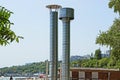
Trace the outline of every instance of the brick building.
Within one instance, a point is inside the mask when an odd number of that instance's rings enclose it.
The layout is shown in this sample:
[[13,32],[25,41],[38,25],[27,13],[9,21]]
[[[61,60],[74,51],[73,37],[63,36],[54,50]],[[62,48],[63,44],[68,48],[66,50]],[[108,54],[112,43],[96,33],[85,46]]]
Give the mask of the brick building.
[[[97,68],[77,68],[73,67],[75,68],[70,68],[70,79],[73,80],[120,80],[120,70],[118,69],[111,69]],[[61,73],[61,69],[59,69],[59,75]],[[61,78],[61,75],[60,76]]]

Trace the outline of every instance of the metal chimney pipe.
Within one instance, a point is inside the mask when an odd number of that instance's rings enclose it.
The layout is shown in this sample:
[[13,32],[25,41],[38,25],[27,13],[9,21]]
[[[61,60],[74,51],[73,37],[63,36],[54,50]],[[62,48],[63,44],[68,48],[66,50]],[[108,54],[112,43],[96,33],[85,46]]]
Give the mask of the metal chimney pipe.
[[63,26],[63,41],[62,46],[63,44],[62,55],[63,59],[62,60],[62,71],[61,76],[62,74],[61,78],[62,76],[62,80],[70,80],[70,20],[73,20],[74,18],[74,9],[70,8],[61,8],[60,11],[60,15],[59,19],[62,20]]
[[57,69],[58,63],[58,14],[57,10],[62,7],[59,5],[47,5],[46,7],[50,9],[50,59],[49,68],[50,80],[57,80],[57,73],[58,67]]

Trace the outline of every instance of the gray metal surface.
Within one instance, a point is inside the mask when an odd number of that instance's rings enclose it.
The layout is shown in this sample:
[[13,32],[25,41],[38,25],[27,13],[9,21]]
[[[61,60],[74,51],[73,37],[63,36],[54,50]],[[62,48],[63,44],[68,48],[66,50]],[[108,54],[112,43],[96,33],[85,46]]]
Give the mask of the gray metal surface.
[[59,19],[69,18],[69,20],[75,19],[74,18],[74,9],[70,8],[61,8],[60,10]]
[[57,80],[57,69],[58,55],[58,12],[54,11],[51,11],[50,14],[50,61],[49,66],[50,64],[49,68],[50,70],[49,71],[51,79],[52,80]]
[[67,22],[63,22],[63,41],[62,45],[63,49],[62,54],[63,52],[62,57],[62,75],[61,73],[62,77],[62,80],[69,80],[69,76],[70,78],[69,73],[69,68],[70,58],[69,60],[70,56],[70,23],[69,22],[65,23]]
[[54,5],[49,5],[45,6],[49,9],[50,9],[50,58],[49,69],[50,79],[48,80],[57,80],[57,75],[58,67],[57,69],[58,65],[58,12],[57,12],[60,7],[61,9],[61,6],[59,5],[53,4]]
[[53,5],[47,5],[46,7],[50,9],[55,9],[56,10],[62,7],[61,5],[51,4]]
[[70,69],[70,20],[74,19],[74,10],[71,8],[61,8],[60,11],[60,15],[59,19],[61,19],[63,24],[63,37],[62,48],[63,46],[62,51],[62,71],[61,76],[62,74],[61,78],[62,76],[62,80],[70,80],[70,71],[69,73]]

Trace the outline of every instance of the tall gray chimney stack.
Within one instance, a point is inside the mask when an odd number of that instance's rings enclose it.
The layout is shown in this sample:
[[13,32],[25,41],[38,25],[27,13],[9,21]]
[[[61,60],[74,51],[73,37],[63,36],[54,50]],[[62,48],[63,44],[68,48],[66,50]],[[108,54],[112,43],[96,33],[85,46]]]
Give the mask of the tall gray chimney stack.
[[63,26],[63,40],[62,44],[63,48],[62,49],[62,71],[61,76],[62,74],[61,78],[62,76],[62,80],[70,80],[70,20],[73,20],[74,18],[74,9],[70,8],[61,8],[60,10],[60,14],[59,19],[62,20]]
[[46,7],[50,9],[50,59],[49,68],[50,80],[57,80],[57,74],[58,68],[56,67],[58,67],[57,63],[58,65],[58,14],[57,10],[62,7],[59,5],[47,5]]

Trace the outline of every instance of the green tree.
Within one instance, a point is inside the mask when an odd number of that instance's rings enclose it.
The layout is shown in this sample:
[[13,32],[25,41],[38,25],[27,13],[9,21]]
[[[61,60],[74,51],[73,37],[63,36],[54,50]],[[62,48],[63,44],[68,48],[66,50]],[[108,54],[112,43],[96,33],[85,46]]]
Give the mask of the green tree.
[[[109,30],[108,28],[108,30],[104,32],[100,32],[100,33],[96,39],[96,44],[105,45],[110,47],[111,49],[111,53],[110,53],[112,58],[110,59],[113,59],[116,63],[116,59],[117,61],[120,60],[120,56],[119,58],[120,54],[120,18],[117,19],[115,19],[113,24],[110,28]],[[110,0],[108,4],[109,8],[113,8],[115,13],[117,13],[118,12],[120,16],[120,0]]]
[[112,48],[119,47],[120,45],[120,17],[119,19],[115,19],[114,23],[113,24],[110,28],[109,30],[108,28],[108,30],[104,32],[100,32],[100,33],[96,39],[96,43],[102,45],[106,45],[111,47]]
[[101,50],[99,49],[98,48],[95,52],[95,56],[94,54],[95,59],[97,59],[97,60],[101,59]]
[[20,36],[18,36],[14,33],[16,32],[13,32],[10,28],[12,27],[10,26],[14,24],[12,23],[11,23],[9,19],[11,15],[13,12],[12,12],[8,10],[3,7],[0,6],[0,45],[6,45],[14,41],[19,42],[19,38],[24,38]]
[[103,58],[99,60],[98,65],[99,67],[104,68],[102,67],[106,68],[109,62],[109,58]]
[[113,24],[110,28],[111,29],[106,30],[108,31],[103,32],[102,31],[96,39],[96,44],[104,45],[108,46],[112,48],[111,53],[112,57],[114,57],[114,59],[119,60],[120,59],[119,54],[120,56],[120,18],[117,19],[116,18]]
[[118,12],[120,16],[120,0],[110,0],[110,2],[108,4],[109,8],[113,8],[115,13],[117,13]]

